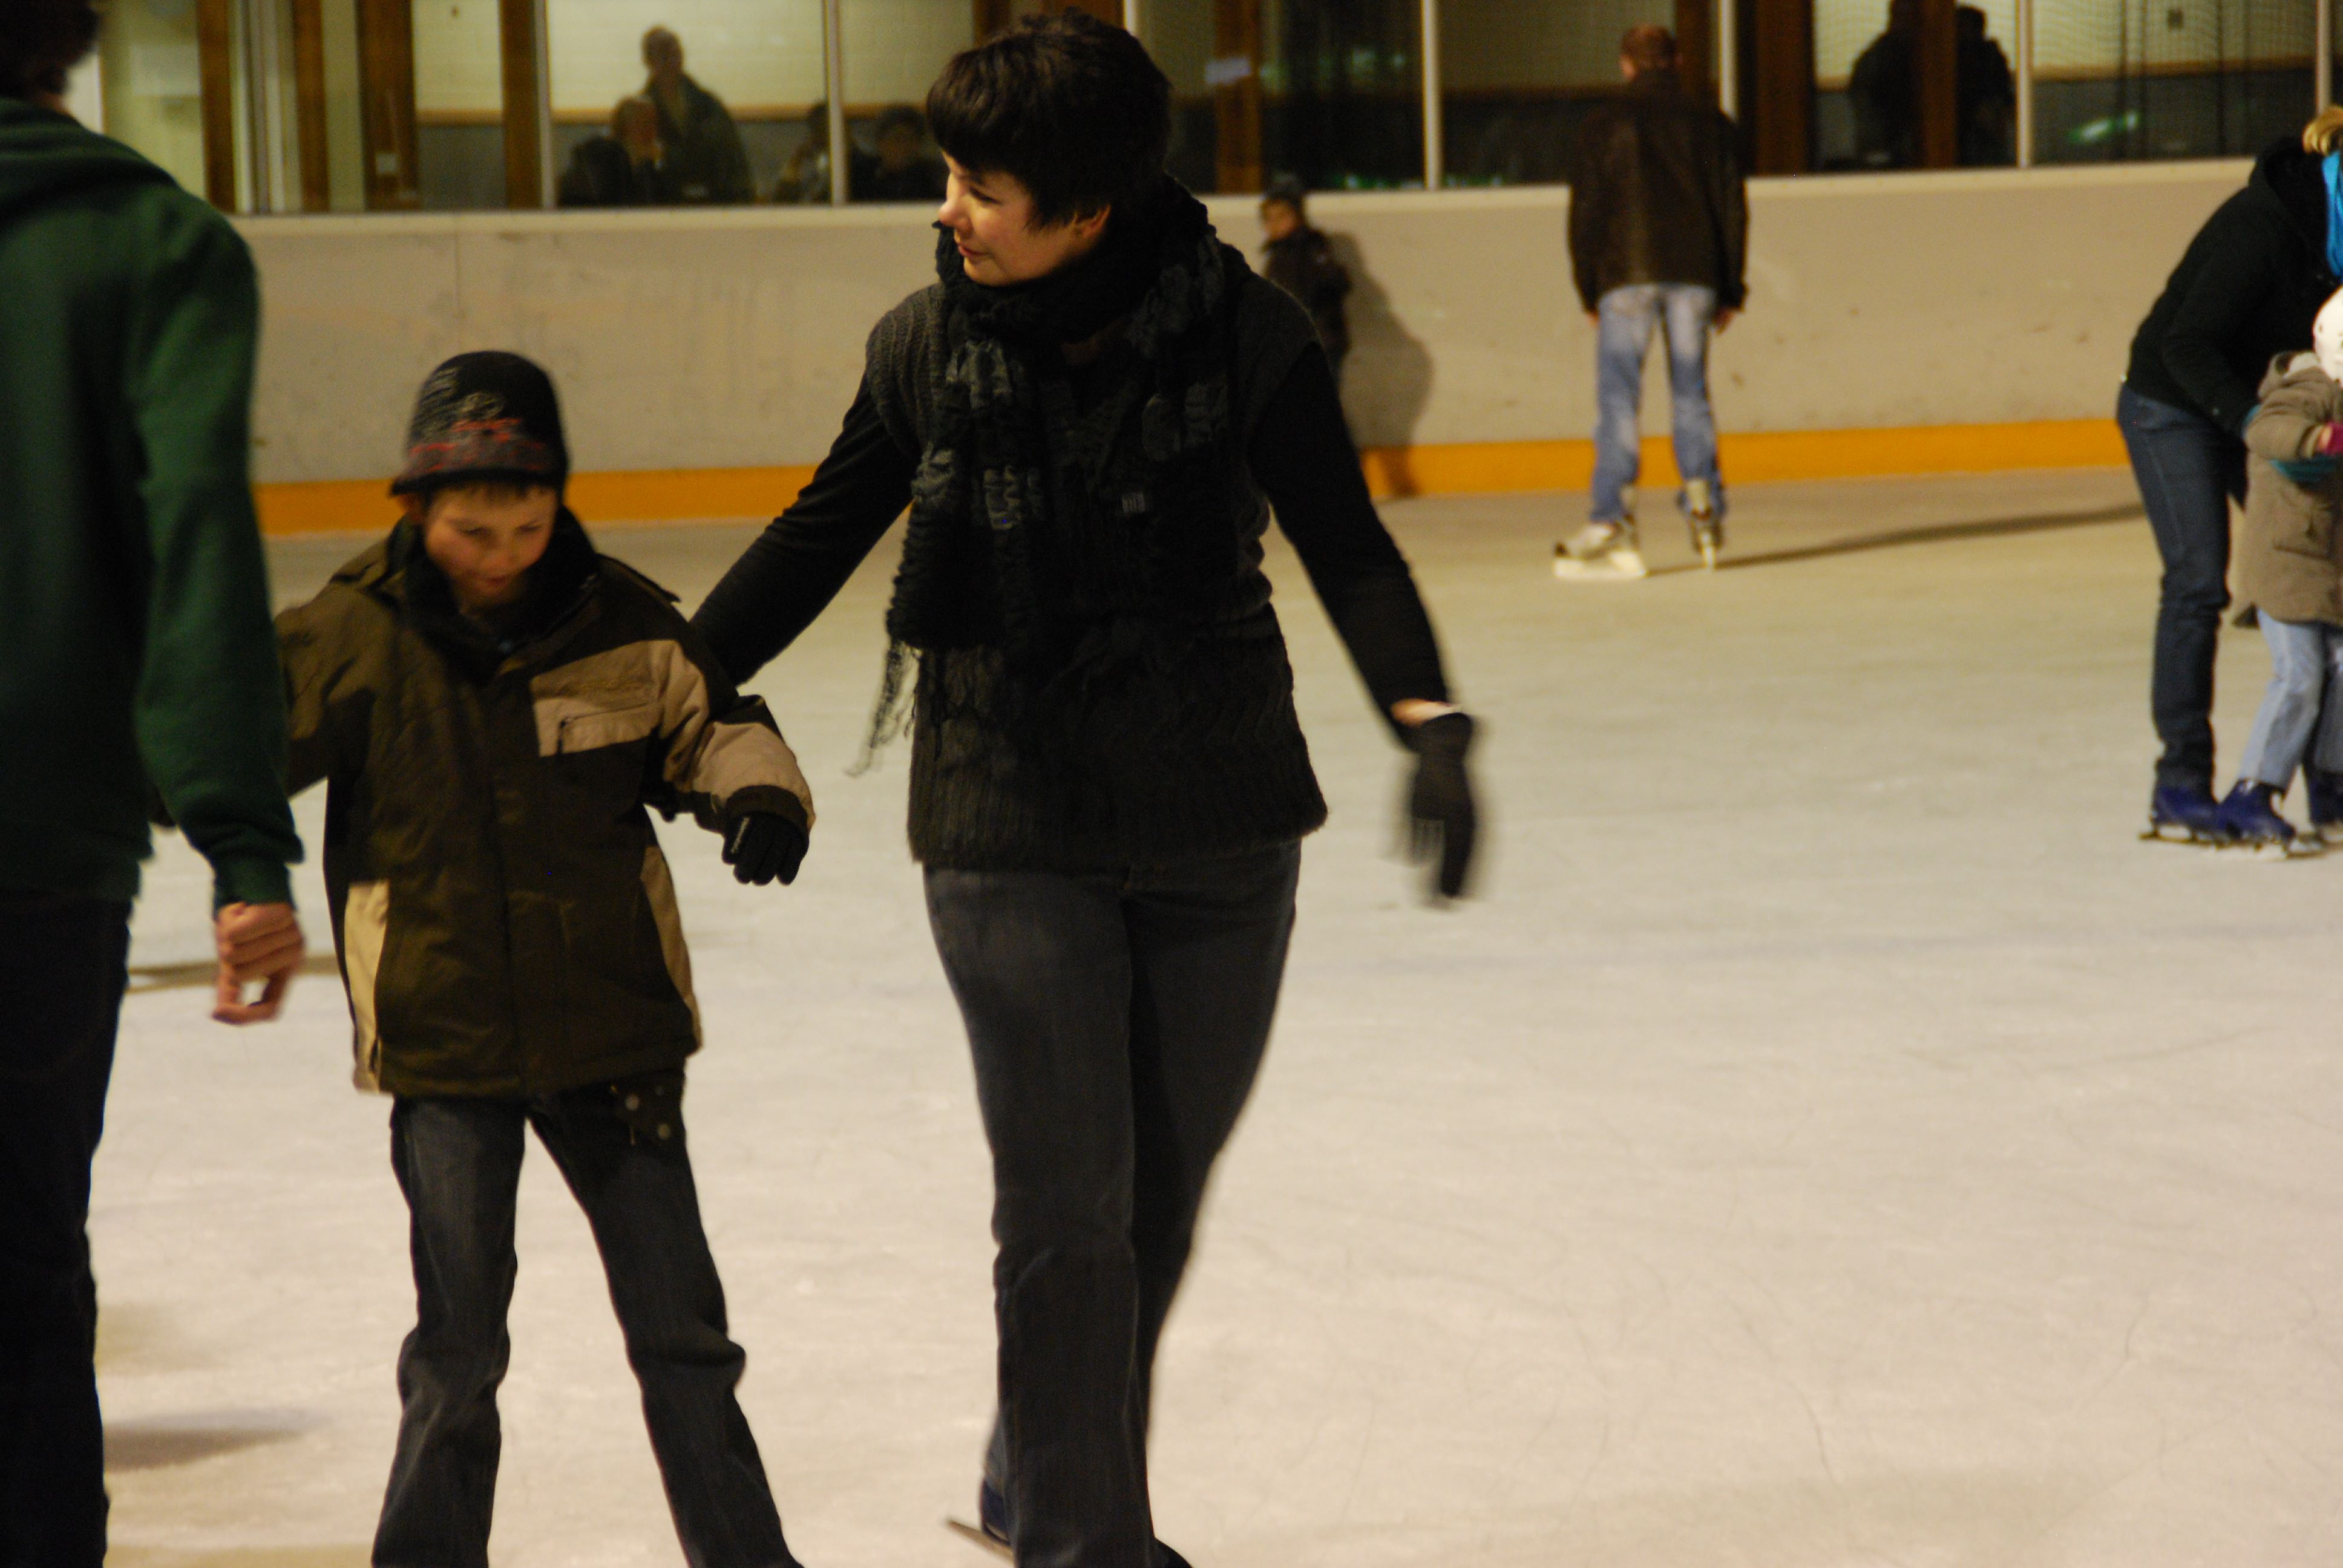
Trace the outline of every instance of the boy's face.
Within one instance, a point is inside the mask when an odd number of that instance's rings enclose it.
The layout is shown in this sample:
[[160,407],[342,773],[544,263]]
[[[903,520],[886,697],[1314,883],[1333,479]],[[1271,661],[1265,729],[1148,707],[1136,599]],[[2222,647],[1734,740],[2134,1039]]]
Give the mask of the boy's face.
[[1280,200],[1269,200],[1262,203],[1260,210],[1262,226],[1267,239],[1272,243],[1282,241],[1299,230],[1302,222],[1300,214],[1292,204]]
[[1021,181],[1006,173],[972,171],[948,156],[949,186],[938,220],[954,235],[968,279],[983,286],[996,287],[1035,280],[1048,276],[1092,250],[1103,234],[1109,215],[1104,211],[1045,228],[1033,226],[1033,197]]
[[422,520],[424,550],[449,582],[459,608],[468,613],[497,609],[516,603],[527,590],[527,573],[541,559],[548,545],[558,508],[558,495],[548,487],[516,491],[464,487],[443,490],[432,498]]

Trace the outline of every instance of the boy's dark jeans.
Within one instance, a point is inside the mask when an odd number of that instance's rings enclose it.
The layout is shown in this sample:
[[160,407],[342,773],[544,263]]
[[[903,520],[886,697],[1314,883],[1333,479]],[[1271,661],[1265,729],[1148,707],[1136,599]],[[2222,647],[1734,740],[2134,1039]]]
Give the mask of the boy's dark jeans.
[[968,1029],[993,1169],[1001,1418],[990,1477],[1007,1495],[1018,1563],[1025,1568],[1154,1568],[1144,1449],[1155,1347],[1188,1258],[1206,1179],[1252,1086],[1271,1027],[1293,920],[1300,848],[1291,844],[1242,855],[1111,875],[928,870],[926,883],[933,934]]
[[527,1101],[399,1098],[391,1115],[393,1164],[408,1205],[419,1322],[405,1342],[397,1369],[403,1410],[398,1443],[372,1556],[378,1568],[483,1568],[487,1556],[500,1437],[495,1393],[508,1363],[507,1315],[515,1277],[515,1203],[527,1125],[534,1127],[584,1211],[599,1250],[686,1561],[693,1568],[775,1568],[793,1564],[753,1438],[734,1395],[746,1356],[729,1338],[723,1292],[705,1239],[678,1106],[669,1138],[649,1125],[631,1131],[618,1091],[606,1084]]
[[86,1237],[92,1161],[99,1139],[126,972],[129,905],[98,900],[0,890],[0,1564],[63,1568],[96,1568],[106,1553],[107,1504],[103,1483],[104,1442],[94,1365],[96,1302]]
[[2157,768],[2157,784],[2208,794],[2215,773],[2214,738],[2210,721],[2221,615],[2230,602],[2226,581],[2230,546],[2229,500],[2246,497],[2245,447],[2240,439],[2199,413],[2144,397],[2126,386],[2119,394],[2116,413],[2163,564],[2154,652],[2150,708],[2163,750]]

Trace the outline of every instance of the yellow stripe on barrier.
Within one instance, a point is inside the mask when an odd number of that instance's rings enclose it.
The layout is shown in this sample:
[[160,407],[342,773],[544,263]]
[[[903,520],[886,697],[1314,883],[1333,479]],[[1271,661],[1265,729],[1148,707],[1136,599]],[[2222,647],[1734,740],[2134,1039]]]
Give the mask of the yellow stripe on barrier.
[[[2112,419],[2005,424],[1814,431],[1725,433],[1720,437],[1720,465],[1728,484],[1781,480],[2120,466],[2127,459]],[[1378,498],[1584,488],[1592,481],[1594,451],[1591,439],[1372,448],[1363,454],[1371,488]],[[1671,487],[1679,482],[1668,440],[1657,436],[1644,441],[1643,475],[1648,484]]]
[[[1728,483],[2117,466],[2127,461],[2120,437],[2111,419],[1849,430],[1726,433],[1720,437],[1720,461]],[[810,467],[582,473],[570,480],[570,504],[590,525],[769,518],[792,502],[814,472]],[[1556,440],[1370,448],[1362,455],[1371,490],[1379,498],[1584,488],[1591,480],[1594,453],[1591,440]],[[264,533],[380,532],[397,514],[382,480],[262,485],[256,492]],[[1674,486],[1677,477],[1666,437],[1651,437],[1644,445],[1644,478],[1651,486]]]

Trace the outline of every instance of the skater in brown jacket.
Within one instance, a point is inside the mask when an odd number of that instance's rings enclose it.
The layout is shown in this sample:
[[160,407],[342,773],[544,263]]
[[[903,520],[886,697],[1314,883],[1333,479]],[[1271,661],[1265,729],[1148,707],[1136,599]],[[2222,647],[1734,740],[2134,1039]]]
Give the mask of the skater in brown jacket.
[[378,1568],[479,1568],[485,1564],[499,1437],[495,1394],[507,1365],[517,1189],[527,1129],[533,1127],[586,1212],[603,1261],[686,1559],[706,1568],[787,1568],[792,1563],[755,1444],[734,1394],[746,1358],[729,1336],[723,1294],[701,1225],[680,1114],[684,1061],[699,1045],[699,1020],[671,879],[645,808],[685,811],[719,833],[741,881],[792,880],[808,842],[812,804],[799,766],[760,699],[740,696],[663,589],[597,550],[560,499],[568,465],[551,381],[518,356],[473,353],[447,362],[425,383],[399,480],[407,517],[279,625],[291,713],[293,789],[328,780],[325,865],[361,1085],[392,1094],[392,1162],[408,1207],[419,1319],[398,1359],[402,1428],[372,1556]]

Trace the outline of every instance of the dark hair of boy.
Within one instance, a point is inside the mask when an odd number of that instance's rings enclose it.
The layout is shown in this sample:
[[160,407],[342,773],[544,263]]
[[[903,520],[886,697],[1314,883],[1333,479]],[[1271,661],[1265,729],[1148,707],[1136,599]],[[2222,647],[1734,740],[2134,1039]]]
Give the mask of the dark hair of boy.
[[1290,176],[1282,176],[1272,181],[1264,191],[1262,196],[1262,204],[1277,203],[1290,207],[1298,217],[1307,221],[1306,188],[1299,179]]
[[1022,185],[1033,198],[1033,225],[1045,228],[1135,201],[1161,178],[1170,139],[1170,84],[1139,41],[1128,32],[1075,10],[1051,18],[1028,18],[1020,27],[955,55],[929,93],[926,116],[938,146],[972,174],[1006,174]]
[[0,95],[22,98],[65,94],[67,72],[89,52],[97,35],[99,16],[88,0],[8,0],[0,6]]
[[1679,62],[1676,40],[1669,30],[1656,24],[1643,24],[1629,28],[1622,37],[1621,56],[1633,65],[1639,75],[1648,75],[1674,69]]

